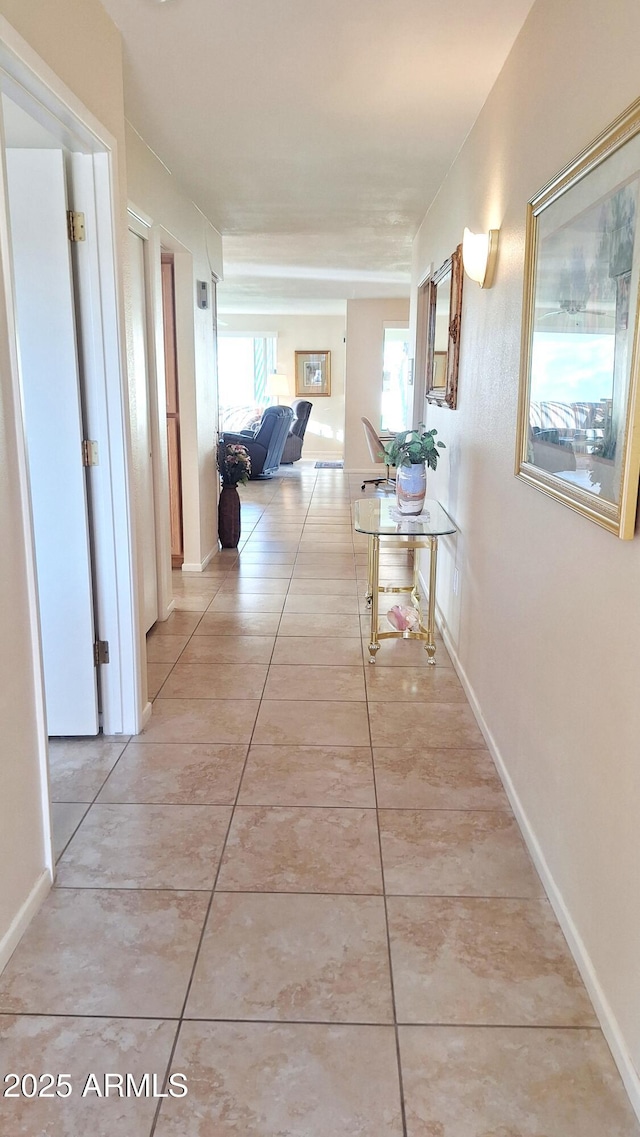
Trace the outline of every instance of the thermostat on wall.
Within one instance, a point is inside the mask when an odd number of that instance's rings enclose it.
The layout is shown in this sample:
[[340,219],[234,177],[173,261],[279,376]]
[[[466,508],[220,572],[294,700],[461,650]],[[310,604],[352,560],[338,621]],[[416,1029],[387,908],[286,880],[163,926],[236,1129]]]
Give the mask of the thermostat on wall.
[[209,306],[209,296],[208,281],[197,281],[197,304],[200,309],[207,309]]

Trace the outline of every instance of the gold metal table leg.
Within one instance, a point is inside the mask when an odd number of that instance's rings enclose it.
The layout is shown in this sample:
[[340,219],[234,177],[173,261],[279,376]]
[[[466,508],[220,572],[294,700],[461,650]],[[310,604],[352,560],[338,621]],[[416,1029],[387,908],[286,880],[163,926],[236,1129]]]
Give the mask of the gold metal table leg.
[[369,662],[375,664],[377,653],[380,647],[378,639],[378,613],[379,591],[379,560],[380,540],[379,536],[371,534],[369,538],[369,556],[370,576],[369,585],[371,593],[371,615],[369,651],[370,655]]
[[365,596],[367,607],[370,608],[372,599],[372,558],[371,537],[369,537],[367,548],[367,590]]
[[435,665],[436,646],[435,641],[435,608],[437,565],[437,556],[438,538],[430,535],[429,539],[430,560],[427,626],[427,641],[425,646],[428,656],[428,664]]
[[411,592],[411,599],[414,605],[420,614],[421,619],[422,605],[422,599],[420,594],[419,579],[419,560],[416,547],[414,545],[413,552],[413,586]]

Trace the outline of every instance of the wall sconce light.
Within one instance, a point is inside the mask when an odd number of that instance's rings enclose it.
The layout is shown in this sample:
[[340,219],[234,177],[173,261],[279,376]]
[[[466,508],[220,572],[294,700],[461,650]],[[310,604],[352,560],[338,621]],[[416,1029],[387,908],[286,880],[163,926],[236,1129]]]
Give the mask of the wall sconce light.
[[281,399],[288,400],[289,396],[289,384],[288,377],[281,373],[274,373],[269,374],[267,381],[267,388],[269,396],[276,399],[279,406],[281,402]]
[[497,258],[499,229],[492,229],[486,234],[475,234],[465,227],[464,231],[462,253],[464,269],[468,276],[479,284],[483,288],[491,288]]

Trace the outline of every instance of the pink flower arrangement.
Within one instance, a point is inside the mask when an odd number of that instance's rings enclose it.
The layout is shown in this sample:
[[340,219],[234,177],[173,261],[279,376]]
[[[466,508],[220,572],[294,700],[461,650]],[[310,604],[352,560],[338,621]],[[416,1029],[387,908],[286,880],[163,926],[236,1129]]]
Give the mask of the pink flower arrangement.
[[224,486],[235,486],[248,483],[251,470],[251,460],[248,450],[244,445],[230,443],[225,446],[220,446],[218,454],[218,464]]

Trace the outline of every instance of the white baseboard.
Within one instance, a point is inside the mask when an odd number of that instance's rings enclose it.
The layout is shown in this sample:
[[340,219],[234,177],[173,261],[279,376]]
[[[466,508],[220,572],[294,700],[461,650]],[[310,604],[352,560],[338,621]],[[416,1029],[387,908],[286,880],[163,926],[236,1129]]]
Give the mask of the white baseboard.
[[158,618],[158,622],[162,623],[166,621],[175,607],[175,597],[172,596],[169,600],[166,606],[163,610],[159,611]]
[[142,713],[141,720],[141,731],[145,727],[150,720],[152,716],[152,704],[149,700],[145,706]]
[[218,545],[212,548],[202,561],[198,563],[183,563],[182,568],[182,572],[202,572],[207,566],[211,560],[218,551]]
[[52,883],[52,874],[48,868],[41,873],[29,895],[13,919],[6,933],[0,940],[0,973],[3,971],[25,931],[51,889]]
[[[332,453],[307,451],[305,450],[304,455],[304,459],[309,462],[324,461],[343,461],[343,456],[339,453]],[[294,463],[292,468],[294,468],[299,463]]]
[[[595,967],[552,874],[542,849],[508,771],[505,761],[485,720],[476,695],[447,631],[446,622],[439,611],[437,622],[446,647],[497,768],[516,818],[547,895],[584,982],[634,1111],[640,1120],[640,1077],[632,1059],[618,1022],[599,981]],[[420,582],[425,594],[427,590],[421,575]]]

